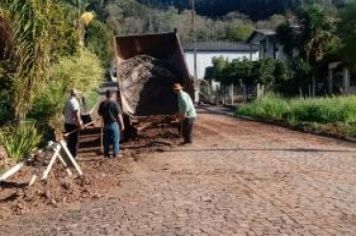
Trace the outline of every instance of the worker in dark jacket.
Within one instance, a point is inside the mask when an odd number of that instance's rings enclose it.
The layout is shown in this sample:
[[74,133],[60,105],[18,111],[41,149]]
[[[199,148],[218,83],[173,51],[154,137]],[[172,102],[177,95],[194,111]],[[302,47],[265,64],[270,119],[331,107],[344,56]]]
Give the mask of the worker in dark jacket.
[[119,104],[114,99],[113,92],[110,90],[106,90],[106,100],[102,102],[99,107],[98,114],[102,117],[102,121],[104,124],[103,132],[104,132],[103,142],[104,148],[104,157],[110,158],[109,152],[110,150],[110,145],[113,145],[114,153],[113,157],[121,157],[120,150],[120,133],[125,129],[122,114],[122,110]]
[[177,94],[178,98],[178,105],[179,111],[178,116],[179,118],[182,122],[182,133],[184,140],[185,141],[181,144],[192,144],[193,142],[193,126],[196,119],[197,115],[194,105],[194,104],[189,94],[184,91],[183,92],[183,87],[178,83],[174,83],[173,88],[174,92]]

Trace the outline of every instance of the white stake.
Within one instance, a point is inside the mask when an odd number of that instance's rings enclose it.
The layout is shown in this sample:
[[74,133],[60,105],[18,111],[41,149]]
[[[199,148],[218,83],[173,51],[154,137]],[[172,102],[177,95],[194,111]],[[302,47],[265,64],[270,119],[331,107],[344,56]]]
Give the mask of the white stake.
[[0,178],[0,182],[4,181],[14,175],[19,171],[25,166],[25,161],[24,161],[22,162],[21,162],[16,165],[4,173]]
[[66,163],[61,155],[62,154],[58,154],[58,157],[61,162],[65,167],[67,172],[70,177],[72,176],[72,172],[71,171],[68,167],[67,163]]
[[56,147],[54,155],[53,155],[47,168],[44,172],[43,177],[42,175],[42,180],[46,180],[50,171],[52,168],[54,163],[57,158],[61,148],[61,146],[57,145],[57,147]]
[[76,169],[80,176],[84,175],[83,174],[79,166],[73,157],[68,149],[65,141],[61,139],[60,144],[68,157],[72,163],[73,165]]
[[33,185],[37,178],[37,175],[33,175],[29,183],[29,187]]

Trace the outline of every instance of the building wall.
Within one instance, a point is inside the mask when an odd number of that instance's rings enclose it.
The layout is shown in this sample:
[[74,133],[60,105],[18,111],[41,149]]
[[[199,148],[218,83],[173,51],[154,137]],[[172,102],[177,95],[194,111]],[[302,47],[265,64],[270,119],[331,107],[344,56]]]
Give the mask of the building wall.
[[[212,58],[217,57],[221,56],[231,61],[235,59],[244,59],[242,58],[250,59],[251,56],[249,52],[197,52],[197,74],[199,79],[204,79],[205,73],[206,68],[212,66]],[[190,51],[189,52],[185,52],[185,57],[188,69],[191,75],[194,76],[194,53]],[[252,60],[258,60],[259,57],[258,52],[253,52],[252,55]]]

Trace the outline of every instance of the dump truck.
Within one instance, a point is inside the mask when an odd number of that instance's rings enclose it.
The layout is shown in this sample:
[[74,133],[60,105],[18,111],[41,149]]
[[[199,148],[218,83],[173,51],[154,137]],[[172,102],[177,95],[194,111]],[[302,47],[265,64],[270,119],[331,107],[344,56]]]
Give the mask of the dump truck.
[[122,106],[125,116],[130,120],[130,126],[138,126],[145,121],[146,123],[158,117],[165,118],[173,115],[178,112],[178,106],[177,97],[172,88],[173,83],[178,82],[182,84],[186,92],[194,99],[194,90],[193,81],[189,74],[180,42],[176,32],[168,32],[170,33],[148,34],[140,35],[118,36],[114,38],[116,61],[116,74],[119,91],[118,94],[118,99]]

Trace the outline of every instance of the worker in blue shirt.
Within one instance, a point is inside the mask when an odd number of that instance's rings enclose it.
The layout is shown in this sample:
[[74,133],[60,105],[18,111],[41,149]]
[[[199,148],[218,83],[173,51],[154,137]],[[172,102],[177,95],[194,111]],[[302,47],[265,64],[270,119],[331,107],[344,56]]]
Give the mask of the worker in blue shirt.
[[197,117],[197,113],[192,100],[189,94],[184,91],[183,92],[183,88],[180,83],[176,83],[173,85],[173,89],[176,94],[177,94],[178,98],[178,105],[179,111],[178,116],[179,118],[182,122],[182,134],[184,138],[184,142],[181,144],[192,144],[193,142],[193,126],[195,121]]

